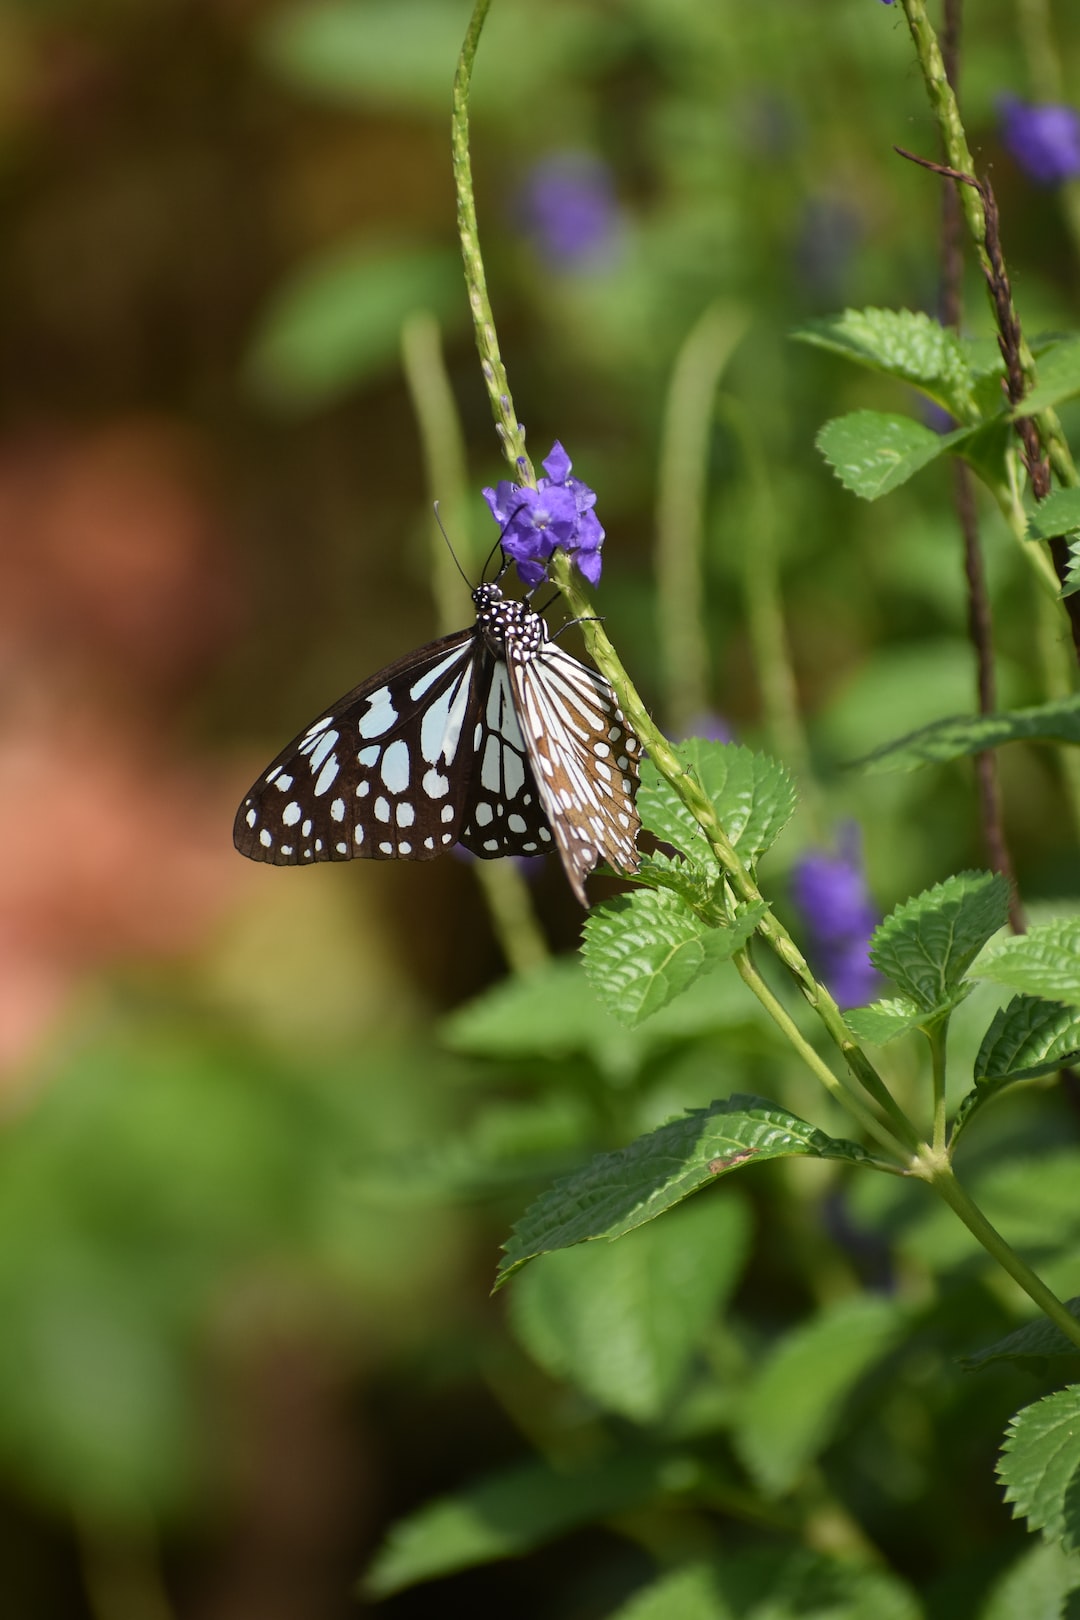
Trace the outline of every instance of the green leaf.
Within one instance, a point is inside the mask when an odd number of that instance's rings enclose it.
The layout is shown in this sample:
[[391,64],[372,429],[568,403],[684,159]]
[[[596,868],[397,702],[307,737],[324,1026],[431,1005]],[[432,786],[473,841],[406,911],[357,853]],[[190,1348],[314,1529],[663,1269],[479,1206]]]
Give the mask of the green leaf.
[[1014,420],[1029,416],[1080,394],[1080,338],[1072,335],[1058,341],[1039,358],[1037,369],[1038,379],[1035,387],[1013,412]]
[[[974,1354],[960,1358],[960,1364],[967,1370],[978,1370],[994,1362],[1009,1361],[1017,1364],[1030,1363],[1033,1371],[1043,1374],[1048,1359],[1061,1356],[1080,1357],[1080,1348],[1066,1337],[1058,1327],[1044,1316],[1040,1315],[1024,1326]],[[1071,1316],[1080,1323],[1080,1298],[1074,1298],[1064,1302]]]
[[966,872],[955,876],[899,906],[874,932],[870,952],[871,962],[925,1013],[933,1012],[955,1000],[959,984],[982,947],[1007,920],[1008,888],[1000,874]]
[[968,437],[971,429],[961,429],[949,434],[938,434],[907,417],[868,411],[858,411],[825,423],[817,435],[816,444],[844,486],[863,499],[874,500],[904,483],[918,471]]
[[974,1066],[975,1081],[1030,1078],[1052,1072],[1071,1061],[1080,1050],[1080,1012],[1074,1007],[1028,995],[1018,995],[996,1013],[981,1044]]
[[903,997],[880,1000],[865,1007],[844,1011],[844,1020],[859,1040],[878,1045],[884,1045],[901,1035],[919,1027],[926,1019],[925,1012]]
[[796,339],[839,354],[873,370],[914,385],[948,409],[963,416],[972,408],[971,375],[963,347],[954,334],[924,312],[872,308],[845,311],[841,314],[808,321],[791,333]]
[[1059,1544],[1037,1542],[1028,1547],[991,1586],[988,1599],[979,1612],[978,1620],[1066,1620],[1064,1600],[1080,1586],[1080,1558],[1066,1553]]
[[975,975],[1045,999],[1080,1007],[1080,917],[1064,917],[1032,928],[1026,935],[1005,939],[980,961]]
[[897,1341],[905,1325],[904,1313],[895,1301],[869,1295],[846,1298],[787,1335],[766,1362],[744,1398],[734,1438],[736,1449],[764,1491],[775,1497],[794,1487],[809,1463],[823,1451],[835,1435],[845,1401],[865,1372],[882,1358]]
[[1080,1014],[1072,1007],[1033,996],[1019,995],[995,1014],[981,1045],[974,1064],[975,1088],[961,1102],[952,1127],[950,1140],[954,1141],[983,1107],[1011,1084],[1053,1072],[1072,1061],[1080,1051]]
[[913,1593],[893,1574],[861,1566],[850,1559],[835,1559],[799,1549],[790,1550],[778,1542],[772,1546],[728,1552],[714,1562],[691,1563],[664,1574],[617,1609],[609,1620],[922,1620],[922,1610]]
[[733,1096],[677,1118],[619,1150],[599,1156],[581,1170],[557,1182],[535,1201],[515,1226],[499,1269],[497,1286],[538,1254],[595,1239],[613,1240],[642,1225],[721,1176],[745,1164],[785,1156],[804,1156],[866,1162],[866,1152],[855,1143],[831,1138],[794,1115],[752,1096]]
[[910,771],[930,762],[940,762],[974,754],[1015,741],[1028,740],[1080,743],[1080,694],[1036,706],[994,714],[954,716],[937,720],[893,742],[884,745],[853,763],[871,772]]
[[[741,746],[691,739],[675,749],[682,764],[693,773],[715,807],[725,832],[743,860],[750,866],[771,846],[789,820],[795,808],[796,792],[791,776],[780,762]],[[648,760],[643,763],[637,805],[644,825],[660,839],[681,849],[694,861],[715,869],[715,862],[697,822]]]
[[363,1578],[366,1595],[380,1599],[418,1583],[481,1564],[522,1554],[581,1524],[643,1506],[661,1490],[666,1461],[653,1455],[623,1451],[591,1466],[570,1472],[558,1471],[541,1462],[532,1462],[485,1478],[454,1495],[435,1500],[394,1525]]
[[1069,534],[1080,529],[1080,487],[1054,490],[1046,499],[1036,505],[1028,519],[1027,539],[1044,540]]
[[455,253],[447,249],[365,241],[342,247],[299,268],[276,294],[263,318],[248,365],[249,381],[256,392],[267,404],[295,411],[317,408],[397,364],[401,326],[410,314],[422,309],[432,312],[446,327],[461,323],[460,264]]
[[641,1424],[658,1421],[670,1405],[721,1308],[738,1280],[748,1249],[750,1225],[745,1205],[731,1196],[693,1202],[628,1235],[612,1248],[587,1244],[539,1257],[519,1280],[510,1297],[510,1320],[516,1335],[533,1357],[553,1376],[569,1380],[600,1406]]
[[1024,1516],[1033,1530],[1042,1530],[1048,1540],[1061,1543],[1068,1553],[1080,1549],[1080,1385],[1069,1386],[1021,1410],[1009,1425],[997,1473],[1006,1487],[1005,1500],[1013,1504],[1015,1516]]
[[620,1022],[632,1028],[664,1007],[705,972],[729,958],[747,941],[768,909],[764,902],[740,908],[735,921],[724,927],[710,927],[676,895],[666,891],[639,891],[610,900],[592,910],[585,926],[583,950],[584,970],[601,1001]]
[[1068,548],[1068,562],[1065,580],[1061,589],[1062,598],[1070,596],[1080,589],[1080,537],[1070,541]]

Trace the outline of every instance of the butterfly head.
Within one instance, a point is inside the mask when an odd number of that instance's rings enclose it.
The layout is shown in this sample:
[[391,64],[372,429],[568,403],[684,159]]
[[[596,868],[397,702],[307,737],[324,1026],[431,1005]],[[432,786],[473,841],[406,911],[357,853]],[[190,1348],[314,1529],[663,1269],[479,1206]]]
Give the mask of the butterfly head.
[[541,616],[521,601],[507,598],[496,584],[482,584],[472,593],[477,616],[477,627],[492,653],[502,661],[526,662],[534,656],[548,638],[547,626]]

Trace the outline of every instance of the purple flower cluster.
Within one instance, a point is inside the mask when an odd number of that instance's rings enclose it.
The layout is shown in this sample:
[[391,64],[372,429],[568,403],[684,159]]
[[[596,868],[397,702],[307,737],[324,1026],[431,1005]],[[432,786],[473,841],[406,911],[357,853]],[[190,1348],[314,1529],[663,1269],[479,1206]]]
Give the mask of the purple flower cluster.
[[803,918],[810,943],[811,961],[842,1008],[862,1005],[874,998],[879,980],[869,958],[869,940],[878,919],[868,895],[862,864],[857,828],[850,822],[842,831],[837,854],[814,850],[796,863],[791,880],[792,899]]
[[999,104],[1002,137],[1009,152],[1026,174],[1038,184],[1051,187],[1080,176],[1080,112],[1070,106],[1058,104],[1030,105],[1011,95],[1001,97]]
[[621,214],[615,195],[610,168],[599,158],[589,153],[566,151],[549,154],[533,165],[520,191],[519,208],[521,220],[542,258],[553,268],[571,270],[588,269],[611,261],[617,249],[621,233]]
[[482,494],[502,532],[500,544],[505,555],[516,563],[519,578],[532,589],[547,577],[547,565],[556,549],[566,550],[585,579],[594,586],[599,582],[602,565],[600,552],[605,533],[594,511],[596,495],[584,482],[571,476],[572,463],[558,440],[542,464],[547,476],[539,478],[537,490],[502,480],[495,489],[485,488]]

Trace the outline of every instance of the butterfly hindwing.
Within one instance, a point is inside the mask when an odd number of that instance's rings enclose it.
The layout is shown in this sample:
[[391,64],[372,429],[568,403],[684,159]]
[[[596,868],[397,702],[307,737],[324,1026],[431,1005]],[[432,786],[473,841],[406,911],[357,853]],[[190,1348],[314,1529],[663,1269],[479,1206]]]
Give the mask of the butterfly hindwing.
[[552,832],[534,776],[516,709],[507,664],[492,656],[485,690],[480,692],[473,735],[473,766],[466,813],[459,838],[464,847],[484,859],[508,855],[534,855],[549,852],[555,848]]
[[491,658],[472,627],[424,646],[377,673],[338,701],[287,746],[257,780],[239,808],[234,825],[234,844],[243,855],[278,866],[357,857],[431,859],[458,841],[465,808],[463,785],[469,771],[469,752],[477,699],[478,673]]
[[510,675],[533,769],[547,817],[553,829],[563,864],[576,895],[586,905],[584,879],[600,859],[606,861],[617,871],[634,874],[639,868],[636,839],[640,824],[634,802],[637,786],[639,745],[622,714],[607,680],[551,642],[545,642],[540,652],[526,663],[509,662]]

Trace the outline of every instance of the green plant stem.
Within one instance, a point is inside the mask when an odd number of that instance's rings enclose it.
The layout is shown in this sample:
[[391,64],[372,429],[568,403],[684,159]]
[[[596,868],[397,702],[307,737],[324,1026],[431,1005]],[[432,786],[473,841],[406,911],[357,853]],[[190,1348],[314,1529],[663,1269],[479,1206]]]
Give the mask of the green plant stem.
[[747,324],[741,309],[718,301],[708,307],[691,329],[676,356],[664,408],[659,466],[655,555],[661,659],[665,679],[667,721],[673,731],[680,736],[709,709],[709,651],[705,617],[704,549],[709,440],[715,392],[721,375]]
[[[404,371],[418,425],[430,498],[440,496],[452,534],[466,533],[465,515],[467,506],[464,438],[444,361],[438,323],[430,313],[422,312],[408,320],[401,336]],[[511,860],[475,861],[472,869],[484,897],[495,938],[511,971],[523,975],[543,963],[550,955],[525,878]],[[444,633],[459,627],[464,615],[462,578],[438,523],[432,518],[429,527],[433,590],[439,627]]]
[[736,401],[722,396],[718,407],[739,443],[746,471],[749,502],[747,537],[741,549],[745,611],[755,670],[761,694],[764,722],[769,745],[793,772],[799,784],[802,807],[808,812],[814,838],[824,843],[826,831],[799,702],[790,642],[785,618],[776,543],[775,506],[763,447],[744,408]]
[[[614,689],[621,707],[654,765],[695,818],[738,899],[751,903],[764,899],[726,835],[713,805],[696,780],[683,766],[669,741],[658,731],[628,677],[603,628],[571,575],[571,559],[563,552],[555,552],[550,565],[550,576],[564,596],[573,617],[579,620],[589,653]],[[785,927],[768,912],[757,930],[795,979],[797,986],[839,1048],[851,1073],[888,1119],[899,1141],[914,1152],[919,1144],[918,1133],[900,1109],[845,1023],[833,996],[815,978]]]
[[457,221],[469,301],[483,374],[503,450],[517,483],[536,488],[536,475],[525,448],[525,432],[517,418],[500,352],[487,290],[483,260],[480,252],[470,152],[468,104],[470,85],[477,46],[490,5],[490,0],[476,0],[459,58],[453,86],[452,156],[457,204]]
[[[476,0],[455,76],[452,133],[459,227],[466,277],[482,368],[506,455],[519,481],[535,486],[535,475],[528,461],[498,349],[493,317],[488,300],[474,206],[468,143],[468,95],[477,44],[491,0]],[[728,839],[713,806],[695,779],[685,770],[667,739],[657,730],[589,603],[573,581],[569,556],[558,550],[552,559],[550,573],[575,618],[580,619],[587,647],[598,667],[612,685],[624,713],[655,765],[694,817],[738,898],[753,903],[763,899]],[[799,989],[839,1049],[851,1074],[874,1100],[901,1143],[913,1153],[919,1148],[918,1133],[899,1107],[848,1028],[832,995],[814,977],[787,930],[768,912],[758,931],[794,978]]]
[[927,1032],[931,1053],[933,1096],[933,1152],[944,1156],[947,1140],[946,1085],[946,1055],[948,1020],[944,1018],[935,1022]]
[[[785,1035],[792,1046],[833,1097],[857,1117],[866,1132],[877,1140],[892,1156],[904,1147],[872,1109],[868,1108],[850,1081],[838,1078],[804,1036],[789,1014],[758,972],[746,950],[736,952],[733,960],[741,978]],[[903,1174],[903,1167],[895,1163],[884,1165],[877,1166]]]
[[[923,0],[901,0],[912,37],[928,96],[941,136],[948,166],[974,178],[975,170],[955,95],[949,83],[940,47]],[[1075,486],[1079,476],[1055,411],[1047,410],[1036,414],[1034,419],[1054,470],[1065,485]],[[985,209],[980,195],[973,185],[959,184],[958,189],[962,211],[988,287],[993,279],[994,273],[987,246]],[[1018,357],[1029,391],[1036,377],[1034,359],[1021,332],[1018,345]]]
[[927,1148],[921,1155],[912,1173],[925,1180],[953,1211],[984,1248],[1070,1341],[1080,1347],[1080,1326],[1061,1302],[994,1227],[959,1183],[947,1158]]

